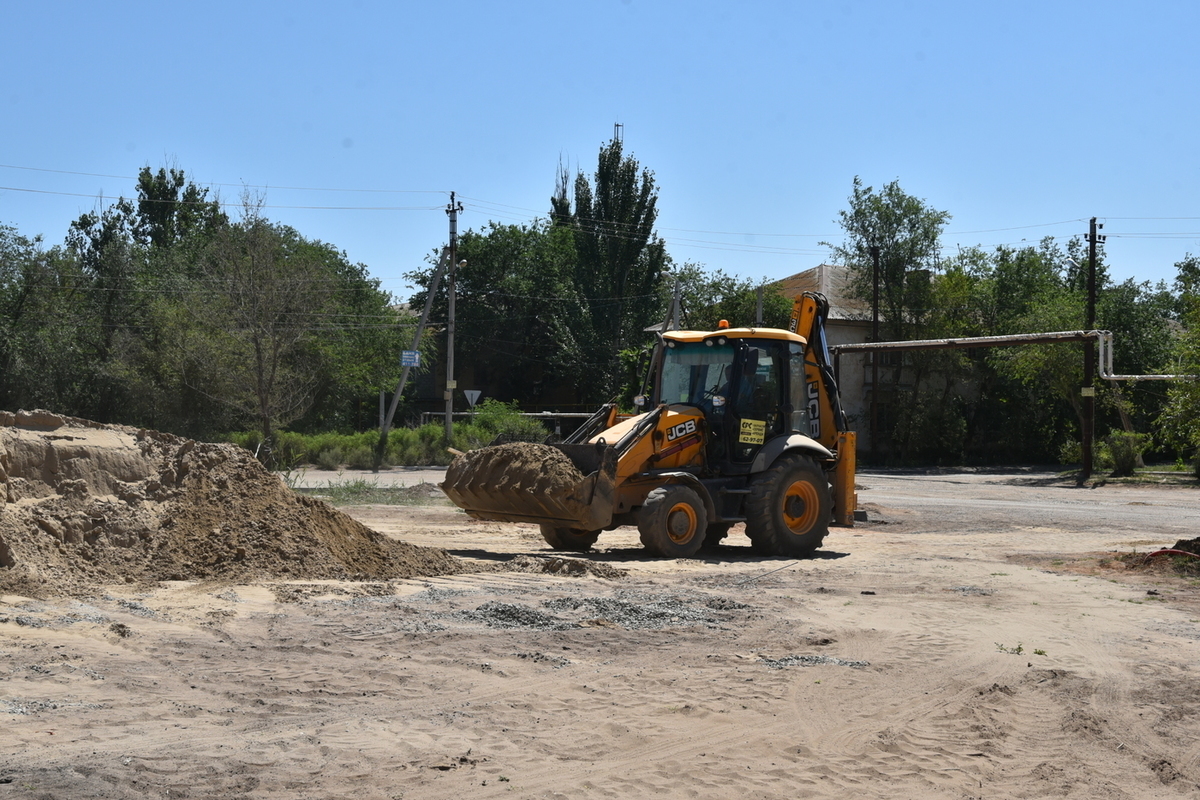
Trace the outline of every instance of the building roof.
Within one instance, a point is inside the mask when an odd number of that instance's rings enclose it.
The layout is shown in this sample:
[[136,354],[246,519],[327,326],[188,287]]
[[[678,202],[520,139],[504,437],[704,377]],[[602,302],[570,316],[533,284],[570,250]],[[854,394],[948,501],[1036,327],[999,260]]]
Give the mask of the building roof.
[[823,294],[830,303],[829,319],[858,320],[869,319],[871,312],[869,303],[853,296],[849,269],[841,265],[823,264],[777,281],[781,293],[789,299],[794,299],[805,291],[814,291]]

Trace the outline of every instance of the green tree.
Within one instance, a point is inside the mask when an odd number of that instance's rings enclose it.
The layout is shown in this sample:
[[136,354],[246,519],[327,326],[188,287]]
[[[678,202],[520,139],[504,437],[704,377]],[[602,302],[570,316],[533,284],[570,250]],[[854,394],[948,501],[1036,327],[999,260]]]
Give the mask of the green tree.
[[[575,254],[571,230],[541,219],[525,225],[490,223],[483,229],[465,231],[458,240],[458,258],[465,262],[456,269],[456,375],[488,397],[530,404],[561,401],[565,388],[579,385],[591,368],[584,355],[586,334],[591,330],[586,304],[574,284]],[[431,313],[434,319],[445,319],[448,312],[446,281],[442,282]],[[406,275],[415,284],[428,286],[433,274],[433,267]],[[411,307],[423,307],[427,292],[419,289],[410,300]]]
[[0,407],[13,409],[40,407],[73,410],[85,403],[91,394],[89,353],[84,344],[95,335],[95,321],[91,313],[89,283],[73,253],[64,247],[44,248],[40,240],[23,237],[11,226],[0,226]]
[[[521,226],[491,223],[482,230],[465,232],[458,242],[458,257],[468,263],[457,270],[456,309],[456,374],[473,376],[477,388],[506,400],[594,405],[617,396],[629,382],[621,352],[639,348],[649,337],[643,329],[661,320],[667,304],[663,276],[670,263],[663,242],[654,232],[657,192],[652,173],[623,153],[621,142],[613,141],[602,147],[592,181],[580,171],[573,181],[560,163],[549,218]],[[444,318],[447,308],[444,284],[435,300],[433,316]],[[405,275],[418,286],[429,285],[432,268]],[[413,307],[424,304],[426,293],[422,288],[410,298]]]
[[161,168],[155,173],[147,165],[139,171],[137,187],[138,194],[135,218],[131,230],[139,241],[159,249],[169,249],[200,234],[207,234],[227,224],[228,220],[222,209],[218,199],[208,200],[208,189],[199,187],[188,179],[184,171],[175,167]]
[[[1200,258],[1189,253],[1176,265],[1177,275],[1175,282],[1176,293],[1174,310],[1181,328],[1174,341],[1171,362],[1164,367],[1171,374],[1200,376]],[[1167,392],[1167,402],[1158,420],[1164,441],[1181,452],[1190,452],[1195,461],[1196,473],[1200,476],[1200,378],[1188,377],[1170,383]]]
[[[391,294],[382,290],[378,280],[370,277],[366,265],[350,263],[345,253],[326,243],[309,241],[312,252],[331,287],[327,306],[314,331],[324,367],[319,374],[311,408],[293,427],[304,430],[364,430],[378,425],[378,393],[381,389],[390,392],[399,378],[399,353],[412,345],[416,318],[395,308]],[[428,351],[426,363],[433,350],[426,343],[421,349]]]
[[853,291],[863,300],[871,303],[873,296],[873,248],[878,248],[880,268],[880,315],[884,340],[908,340],[922,328],[933,307],[931,283],[938,266],[939,237],[950,216],[948,212],[936,210],[923,201],[904,192],[897,181],[891,182],[877,192],[855,176],[848,209],[839,212],[839,222],[846,236],[842,245],[831,245],[834,259],[851,270]]
[[212,241],[202,263],[202,275],[193,312],[195,325],[183,343],[191,367],[186,377],[192,387],[231,409],[237,419],[254,423],[265,442],[272,443],[276,429],[300,418],[310,408],[325,356],[320,344],[320,328],[332,305],[333,281],[323,268],[320,250],[293,229],[273,223],[261,215],[258,201],[246,199],[241,220],[222,229]]
[[652,171],[641,167],[637,160],[624,154],[621,141],[614,139],[601,148],[597,168],[591,181],[580,171],[574,181],[574,209],[566,197],[565,173],[560,169],[557,193],[552,201],[552,221],[571,230],[576,253],[574,283],[586,301],[589,330],[584,339],[584,359],[594,366],[587,381],[581,385],[580,401],[598,401],[615,394],[621,382],[621,351],[630,346],[639,346],[645,337],[643,329],[662,317],[664,272],[669,263],[664,243],[653,231],[657,215],[657,189]]
[[[869,303],[874,303],[875,282],[874,253],[878,252],[880,335],[885,342],[920,338],[939,326],[935,296],[935,279],[938,267],[940,233],[951,216],[904,192],[896,180],[886,185],[878,193],[855,176],[848,209],[839,212],[839,222],[846,237],[842,245],[830,245],[834,260],[850,268],[852,293]],[[927,432],[961,428],[957,418],[947,418],[948,406],[935,400],[953,391],[954,377],[946,374],[935,387],[933,372],[957,365],[960,359],[940,354],[916,353],[902,357],[881,354],[880,384],[872,389],[880,425],[871,451],[889,459],[905,461],[921,457],[919,446],[931,442]]]
[[[958,385],[957,397],[943,399],[941,408],[957,408],[962,414],[962,440],[957,450],[965,462],[1049,461],[1056,457],[1059,440],[1072,420],[1066,402],[1032,378],[1037,371],[1029,361],[1032,345],[1015,348],[981,348],[924,354],[954,360],[950,368]],[[924,338],[968,337],[1058,330],[1072,325],[1048,311],[1035,320],[1034,309],[1054,302],[1048,298],[1062,292],[1063,278],[1050,239],[1037,248],[1012,248],[1001,246],[989,252],[977,247],[961,249],[944,262],[943,270],[934,280],[935,325]],[[1078,361],[1078,345],[1055,345],[1047,352],[1057,356]],[[955,420],[946,420],[947,428],[956,424]],[[1037,364],[1044,367],[1047,354]]]
[[152,171],[147,165],[139,171],[136,200],[121,198],[106,208],[83,214],[71,224],[66,244],[79,263],[85,279],[89,325],[79,327],[77,344],[87,355],[87,369],[79,378],[89,385],[90,395],[72,409],[74,413],[104,421],[119,420],[156,427],[177,426],[182,387],[177,380],[178,372],[166,357],[159,326],[185,289],[184,280],[195,276],[200,252],[216,230],[228,222],[217,201],[207,199],[207,192],[188,180],[182,169]]
[[703,265],[687,262],[673,270],[671,279],[664,282],[663,291],[668,303],[676,280],[680,283],[683,312],[682,327],[697,330],[715,330],[720,320],[724,319],[734,327],[752,327],[756,322],[759,287],[763,286],[763,323],[764,327],[787,328],[793,303],[781,294],[778,286],[731,276],[721,270],[707,271]]

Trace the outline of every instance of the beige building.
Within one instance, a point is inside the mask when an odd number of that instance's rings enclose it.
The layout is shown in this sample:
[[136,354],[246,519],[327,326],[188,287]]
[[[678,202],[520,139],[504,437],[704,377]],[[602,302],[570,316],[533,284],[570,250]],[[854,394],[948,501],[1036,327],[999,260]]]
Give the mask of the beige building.
[[[843,266],[823,264],[780,280],[777,284],[785,297],[793,299],[806,291],[819,292],[828,299],[830,307],[826,331],[829,346],[864,343],[870,340],[871,326],[871,304],[851,296],[849,270]],[[851,428],[857,432],[859,452],[869,452],[872,446],[870,439],[870,403],[871,375],[869,355],[852,352],[843,356],[835,362],[843,407],[849,418]]]

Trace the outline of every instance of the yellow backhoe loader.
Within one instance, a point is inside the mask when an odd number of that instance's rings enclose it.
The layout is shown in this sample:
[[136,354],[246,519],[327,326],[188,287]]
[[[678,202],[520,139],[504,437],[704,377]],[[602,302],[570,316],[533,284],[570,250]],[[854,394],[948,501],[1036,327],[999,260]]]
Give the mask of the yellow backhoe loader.
[[717,545],[735,523],[742,523],[756,553],[802,558],[820,547],[831,524],[853,526],[855,506],[855,434],[848,430],[829,360],[824,328],[829,305],[822,295],[810,292],[796,299],[789,329],[720,327],[717,331],[670,331],[660,334],[653,362],[653,388],[647,413],[623,416],[614,404],[605,405],[565,441],[554,445],[496,444],[458,456],[448,469],[442,488],[454,503],[477,519],[539,523],[544,539],[555,549],[587,551],[603,531],[635,524],[646,549],[665,557],[692,557],[703,547]]

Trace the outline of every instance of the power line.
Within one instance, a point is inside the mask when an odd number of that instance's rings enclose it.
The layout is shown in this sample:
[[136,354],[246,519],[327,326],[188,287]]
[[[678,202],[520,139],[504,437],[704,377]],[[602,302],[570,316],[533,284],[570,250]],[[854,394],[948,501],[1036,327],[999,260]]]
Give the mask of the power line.
[[[770,239],[833,238],[838,234],[748,232],[660,227],[651,227],[650,234],[672,247],[773,256],[819,256],[827,252],[820,249],[706,240],[662,235],[672,233],[695,233],[713,236],[738,236]],[[204,187],[235,187],[249,189],[324,192],[393,194],[449,194],[442,190],[385,189],[278,186],[263,184],[197,183],[193,185]],[[518,223],[537,222],[545,218],[541,212],[525,207],[479,198],[462,196],[491,217]],[[637,241],[644,237],[644,224],[572,216],[574,222],[599,228],[594,232],[607,238]],[[340,211],[430,211],[442,207],[421,205],[405,206],[264,204],[262,208],[280,210]],[[943,232],[943,237],[960,237],[969,235],[1037,229],[1079,223],[1082,218],[999,228]],[[134,176],[0,164],[0,168],[33,172],[136,181]],[[1167,241],[1175,239],[1200,238],[1200,232],[1180,231],[1131,232],[1110,234],[1117,238]],[[0,190],[103,200],[103,195],[8,186],[0,186]],[[1195,221],[1200,217],[1148,217],[1110,217],[1105,219],[1127,221]],[[215,203],[224,208],[239,208],[241,203],[205,199],[199,203]],[[980,247],[1022,246],[1026,241],[994,243]],[[134,200],[138,202],[188,202],[180,200]]]
[[[296,210],[340,210],[363,211],[394,211],[435,210],[441,206],[308,206],[263,204],[261,208]],[[213,200],[190,201],[146,198],[135,201],[141,203],[166,203],[180,205],[217,205],[223,208],[240,208],[244,205],[240,202]],[[0,186],[0,191],[10,191],[97,199],[104,200],[103,196],[90,193],[78,193],[5,186]],[[130,202],[134,202],[135,198],[129,198]],[[122,196],[118,199],[126,199]]]
[[[273,189],[293,191],[308,191],[362,193],[401,193],[432,194],[449,195],[449,190],[415,190],[391,189],[334,188],[259,185],[239,183],[202,182],[190,181],[195,185],[203,187],[224,187],[261,189],[268,190]],[[96,177],[134,181],[138,180],[137,176],[118,175],[82,172],[34,167],[0,164],[0,168],[91,177]]]

